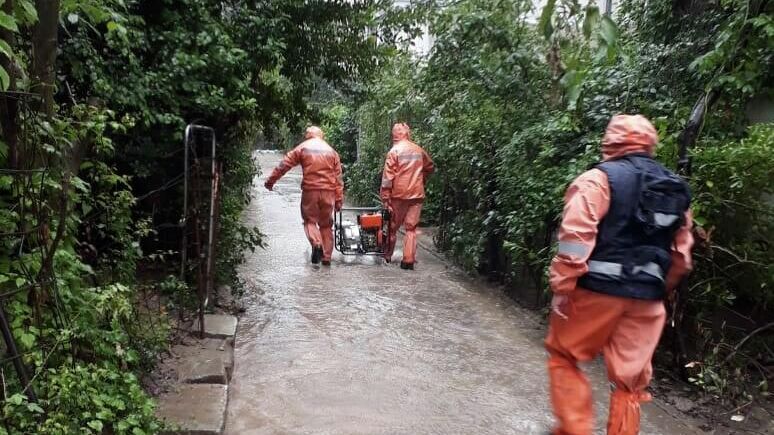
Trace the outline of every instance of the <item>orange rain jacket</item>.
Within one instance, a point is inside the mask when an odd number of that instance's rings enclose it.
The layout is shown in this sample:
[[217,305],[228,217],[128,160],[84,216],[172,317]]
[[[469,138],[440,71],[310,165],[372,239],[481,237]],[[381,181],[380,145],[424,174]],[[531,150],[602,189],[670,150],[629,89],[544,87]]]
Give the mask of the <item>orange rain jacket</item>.
[[408,125],[401,123],[394,126],[392,132],[393,145],[387,155],[383,172],[380,194],[382,200],[386,205],[393,199],[423,199],[425,195],[424,185],[427,179],[434,171],[434,164],[428,153],[418,145],[410,140],[410,131]]
[[307,139],[285,155],[283,160],[274,170],[266,182],[267,186],[273,186],[277,180],[287,173],[292,168],[300,164],[303,172],[302,190],[312,190],[335,191],[335,201],[340,204],[343,200],[343,184],[342,169],[339,155],[322,137],[322,132],[318,129],[311,129],[307,133]]
[[[554,293],[567,294],[576,289],[578,279],[588,272],[588,260],[595,247],[598,226],[607,213],[610,205],[611,193],[606,173],[598,169],[591,169],[578,177],[570,186],[566,192],[563,220],[558,234],[560,252],[553,258],[550,270],[550,284]],[[634,153],[647,153],[651,155],[658,140],[657,133],[648,120],[641,116],[618,116],[613,118],[604,136],[602,145],[603,159],[608,160]],[[668,273],[666,281],[667,292],[671,292],[678,284],[682,277],[692,269],[691,250],[693,245],[692,226],[692,217],[690,210],[686,213],[685,223],[676,233],[672,249],[672,266]]]

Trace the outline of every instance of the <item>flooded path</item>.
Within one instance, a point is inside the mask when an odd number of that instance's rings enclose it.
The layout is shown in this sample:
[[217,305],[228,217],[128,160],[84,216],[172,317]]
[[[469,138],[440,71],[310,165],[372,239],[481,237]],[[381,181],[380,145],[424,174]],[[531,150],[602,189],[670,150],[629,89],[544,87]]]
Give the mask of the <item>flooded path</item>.
[[[428,251],[419,250],[416,272],[399,270],[398,265],[373,264],[367,259],[344,260],[335,254],[332,268],[320,268],[309,264],[310,248],[304,236],[299,213],[300,171],[294,170],[279,182],[272,193],[263,190],[263,180],[280,158],[275,154],[260,154],[259,159],[264,175],[254,183],[258,192],[249,210],[248,221],[259,225],[267,237],[268,247],[251,255],[242,271],[249,288],[245,297],[247,309],[239,323],[226,434],[546,434],[552,421],[548,400],[545,357],[541,342],[544,332],[533,313],[519,308],[504,295],[456,272]],[[642,433],[670,435],[695,433],[660,408],[649,403],[646,407]],[[607,413],[605,391],[597,391],[596,408],[599,416]],[[603,372],[597,363],[591,367],[597,389],[604,390]]]

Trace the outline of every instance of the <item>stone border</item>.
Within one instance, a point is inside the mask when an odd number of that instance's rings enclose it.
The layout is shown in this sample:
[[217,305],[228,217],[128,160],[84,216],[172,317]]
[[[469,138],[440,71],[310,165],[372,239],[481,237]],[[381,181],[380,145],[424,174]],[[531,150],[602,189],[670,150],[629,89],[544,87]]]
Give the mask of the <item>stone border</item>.
[[[177,345],[172,348],[177,376],[177,382],[170,391],[158,398],[157,416],[174,428],[163,433],[178,435],[218,435],[224,432],[228,399],[228,385],[233,372],[234,358],[234,341],[238,319],[234,315],[208,314],[204,316],[205,339],[195,339],[190,343]],[[191,334],[197,335],[198,325],[192,325]]]

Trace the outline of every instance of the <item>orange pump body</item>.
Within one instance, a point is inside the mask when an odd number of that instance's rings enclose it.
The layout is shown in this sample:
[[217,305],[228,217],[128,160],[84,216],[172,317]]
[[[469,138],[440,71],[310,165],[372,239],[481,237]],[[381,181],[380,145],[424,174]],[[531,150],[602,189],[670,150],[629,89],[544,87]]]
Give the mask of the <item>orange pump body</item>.
[[377,245],[382,248],[383,242],[383,236],[382,232],[383,220],[381,213],[371,213],[369,214],[365,214],[358,216],[358,222],[362,230],[369,231],[375,231],[377,239]]
[[359,223],[361,228],[365,230],[380,229],[382,228],[382,218],[381,214],[375,214],[364,214],[359,216]]

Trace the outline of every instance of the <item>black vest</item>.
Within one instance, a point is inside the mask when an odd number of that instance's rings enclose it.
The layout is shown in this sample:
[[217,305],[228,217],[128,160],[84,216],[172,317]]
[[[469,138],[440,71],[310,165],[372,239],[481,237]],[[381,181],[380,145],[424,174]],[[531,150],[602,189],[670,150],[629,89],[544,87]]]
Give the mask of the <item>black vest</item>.
[[595,248],[589,259],[589,272],[579,279],[579,285],[589,290],[610,295],[639,299],[654,300],[662,299],[665,294],[665,278],[671,266],[671,248],[676,231],[684,224],[684,214],[688,210],[691,198],[688,186],[682,179],[645,154],[630,154],[618,159],[601,163],[595,166],[607,174],[611,195],[609,211],[599,224]]

